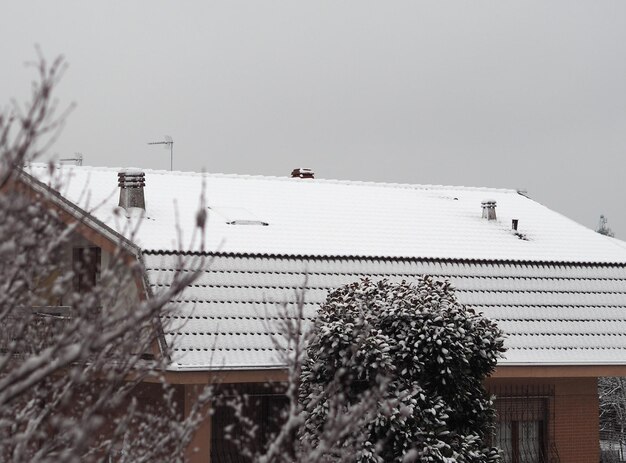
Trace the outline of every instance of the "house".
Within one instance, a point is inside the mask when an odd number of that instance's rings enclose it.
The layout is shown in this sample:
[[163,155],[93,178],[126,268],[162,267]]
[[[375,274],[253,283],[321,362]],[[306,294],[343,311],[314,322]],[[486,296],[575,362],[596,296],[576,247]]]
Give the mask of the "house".
[[[373,183],[314,179],[310,171],[298,170],[284,178],[65,166],[63,187],[52,195],[61,206],[73,210],[88,211],[84,236],[104,254],[110,252],[111,234],[123,235],[145,267],[146,297],[167,286],[178,269],[180,256],[204,266],[200,278],[173,303],[177,313],[164,321],[164,342],[176,344],[167,379],[180,386],[186,401],[197,394],[198,386],[219,380],[253,393],[265,382],[285,379],[285,372],[270,333],[277,334],[280,306],[295,307],[297,289],[306,284],[304,315],[310,321],[330,290],[363,277],[402,280],[425,274],[452,282],[460,301],[494,319],[507,335],[507,353],[485,386],[497,396],[498,419],[496,441],[504,450],[507,462],[532,461],[591,462],[599,460],[597,377],[626,375],[626,243],[596,233],[543,206],[519,191],[498,189]],[[233,449],[223,439],[223,429],[232,418],[220,408],[197,432],[193,445],[201,450],[192,457],[196,461],[227,461]],[[25,168],[22,181],[31,188],[45,191],[48,171],[44,166],[32,165]],[[266,422],[281,398],[260,393],[256,419]],[[193,232],[199,208],[208,214],[206,232],[201,236]],[[127,233],[139,220],[142,224],[134,237]]]

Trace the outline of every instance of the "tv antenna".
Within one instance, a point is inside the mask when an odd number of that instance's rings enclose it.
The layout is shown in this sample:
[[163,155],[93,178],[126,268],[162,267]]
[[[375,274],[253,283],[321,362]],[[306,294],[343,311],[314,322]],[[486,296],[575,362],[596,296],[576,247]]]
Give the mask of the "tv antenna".
[[82,166],[83,158],[83,154],[79,152],[75,152],[75,157],[71,158],[67,158],[59,159],[59,162],[63,163],[64,162],[74,162],[76,166]]
[[173,169],[173,145],[174,143],[172,137],[168,135],[164,136],[164,141],[154,142],[148,142],[149,145],[164,145],[164,146],[166,150],[169,145],[170,153],[170,171],[174,170]]

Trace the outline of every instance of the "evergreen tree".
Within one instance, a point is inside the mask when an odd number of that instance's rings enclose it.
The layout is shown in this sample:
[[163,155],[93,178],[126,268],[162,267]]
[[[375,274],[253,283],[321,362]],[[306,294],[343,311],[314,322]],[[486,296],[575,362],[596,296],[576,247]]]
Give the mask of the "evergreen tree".
[[[354,460],[360,462],[500,462],[498,450],[487,445],[492,434],[495,411],[482,382],[494,369],[503,350],[503,335],[494,323],[458,302],[449,283],[421,277],[415,283],[363,280],[343,287],[330,294],[320,310],[308,348],[308,357],[303,366],[300,397],[305,413],[305,424],[301,437],[305,445],[315,445],[334,411],[327,406],[331,394],[339,394],[346,408],[358,403],[365,391],[380,390],[379,408],[372,414],[365,416],[355,435],[346,436],[336,445],[354,448]],[[326,460],[335,461],[330,453]]]

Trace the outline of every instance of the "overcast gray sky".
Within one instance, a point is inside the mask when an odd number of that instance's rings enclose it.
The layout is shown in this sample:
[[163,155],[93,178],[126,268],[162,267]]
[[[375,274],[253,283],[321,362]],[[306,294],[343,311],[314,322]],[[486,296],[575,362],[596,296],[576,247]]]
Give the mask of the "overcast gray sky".
[[34,44],[39,44],[48,58],[63,54],[70,65],[57,94],[62,103],[78,103],[52,153],[65,157],[81,151],[87,164],[169,169],[169,152],[145,143],[173,136],[175,169],[248,174],[288,175],[293,167],[313,167],[318,177],[378,181],[525,188],[532,198],[594,229],[602,212],[618,236],[626,239],[626,2],[620,1],[406,1],[130,1],[4,1],[0,6],[0,102],[4,107],[11,97],[26,98],[34,73],[23,62],[35,57]]

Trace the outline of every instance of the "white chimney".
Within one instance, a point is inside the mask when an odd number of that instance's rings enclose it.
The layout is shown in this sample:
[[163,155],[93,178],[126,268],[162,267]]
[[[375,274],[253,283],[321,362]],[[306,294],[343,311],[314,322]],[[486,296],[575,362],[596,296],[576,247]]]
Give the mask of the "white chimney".
[[482,217],[487,219],[488,220],[496,220],[496,201],[494,200],[485,200],[481,202],[482,210]]

